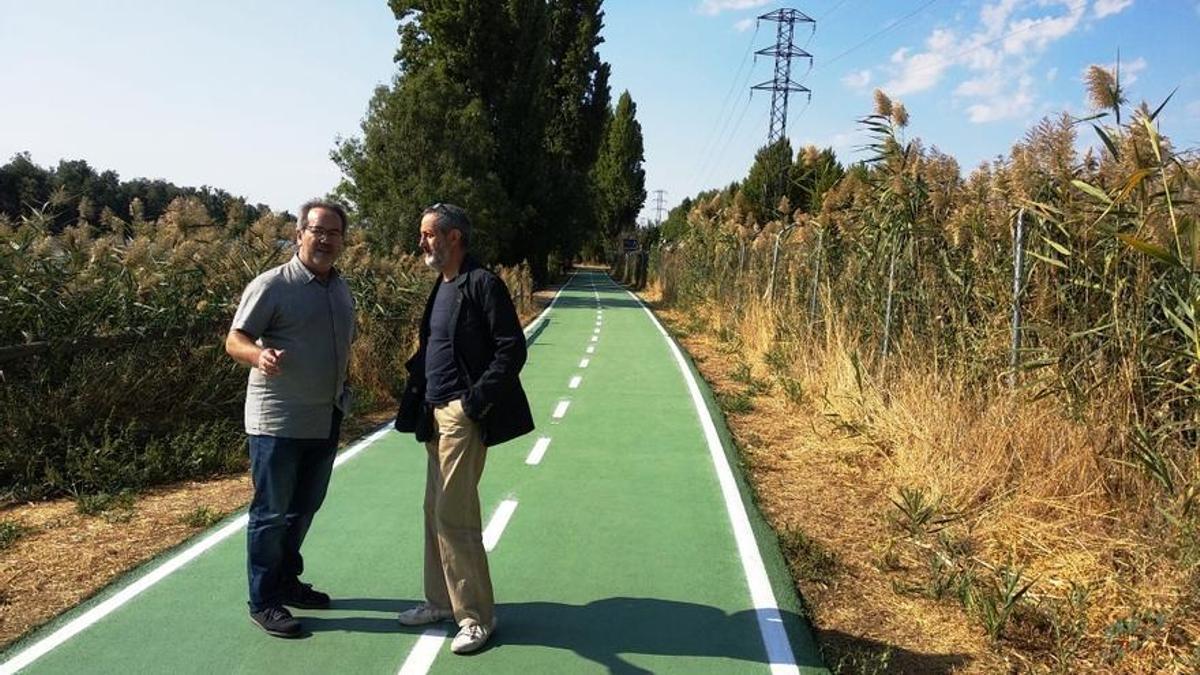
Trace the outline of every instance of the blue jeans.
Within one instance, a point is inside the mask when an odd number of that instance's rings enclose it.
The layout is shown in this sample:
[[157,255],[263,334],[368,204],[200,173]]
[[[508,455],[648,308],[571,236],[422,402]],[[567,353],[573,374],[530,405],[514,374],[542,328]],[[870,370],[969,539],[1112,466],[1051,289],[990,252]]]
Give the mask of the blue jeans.
[[250,612],[281,605],[287,587],[296,583],[304,568],[300,548],[315,515],[326,495],[340,433],[342,413],[335,409],[329,437],[325,439],[300,439],[259,435],[249,436],[249,447],[254,494],[249,510],[247,533],[247,561]]

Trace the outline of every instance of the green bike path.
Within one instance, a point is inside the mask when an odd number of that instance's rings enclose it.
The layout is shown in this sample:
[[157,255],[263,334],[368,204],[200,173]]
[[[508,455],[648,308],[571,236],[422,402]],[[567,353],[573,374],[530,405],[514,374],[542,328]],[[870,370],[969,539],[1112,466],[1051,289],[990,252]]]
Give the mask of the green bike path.
[[409,436],[383,429],[341,454],[328,497],[305,542],[306,580],[334,596],[332,609],[295,611],[307,633],[295,641],[269,637],[250,624],[246,611],[244,513],[135,571],[103,593],[0,654],[0,673],[274,672],[435,673],[485,670],[490,673],[683,672],[813,672],[824,671],[780,558],[775,540],[747,500],[743,479],[730,469],[729,440],[721,425],[711,423],[711,397],[691,367],[640,302],[600,272],[581,272],[573,276],[549,309],[529,327],[529,358],[522,375],[538,428],[528,436],[491,448],[480,489],[497,603],[498,630],[483,651],[466,657],[449,653],[450,624],[411,629],[396,622],[396,613],[421,600],[424,449]]

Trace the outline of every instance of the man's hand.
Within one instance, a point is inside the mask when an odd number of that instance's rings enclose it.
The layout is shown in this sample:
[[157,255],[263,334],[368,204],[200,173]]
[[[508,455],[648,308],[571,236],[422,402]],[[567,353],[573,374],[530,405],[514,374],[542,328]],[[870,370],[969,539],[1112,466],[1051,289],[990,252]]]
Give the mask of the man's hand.
[[285,350],[270,348],[260,348],[253,338],[237,329],[231,329],[227,336],[225,346],[228,354],[238,362],[258,370],[266,377],[272,377],[281,373],[281,364],[286,354]]
[[264,348],[259,353],[255,366],[265,377],[271,377],[277,375],[281,372],[281,362],[285,355],[285,351],[272,348]]

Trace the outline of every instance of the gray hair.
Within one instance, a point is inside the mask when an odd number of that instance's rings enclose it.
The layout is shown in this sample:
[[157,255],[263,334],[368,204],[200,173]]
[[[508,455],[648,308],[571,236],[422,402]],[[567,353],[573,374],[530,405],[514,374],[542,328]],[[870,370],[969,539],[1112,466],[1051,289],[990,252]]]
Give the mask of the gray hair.
[[308,215],[311,210],[315,208],[321,208],[329,210],[337,214],[341,221],[342,225],[342,235],[346,234],[349,224],[347,213],[345,207],[335,202],[321,199],[310,199],[300,206],[299,213],[296,224],[297,233],[301,231],[308,225]]
[[469,247],[472,226],[466,210],[456,205],[439,202],[425,209],[422,213],[422,218],[431,214],[435,215],[435,224],[441,234],[445,234],[452,230],[460,230],[462,237],[462,241],[464,250]]

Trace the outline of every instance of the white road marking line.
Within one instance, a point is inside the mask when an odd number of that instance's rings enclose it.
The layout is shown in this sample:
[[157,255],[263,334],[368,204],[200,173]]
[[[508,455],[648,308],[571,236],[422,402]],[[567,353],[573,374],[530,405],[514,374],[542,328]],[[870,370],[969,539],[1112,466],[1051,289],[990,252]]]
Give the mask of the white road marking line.
[[[425,631],[419,638],[400,668],[397,675],[427,675],[450,633],[444,628],[433,628]],[[506,499],[500,503],[482,534],[483,545],[487,552],[493,551],[518,505],[517,499]]]
[[482,535],[483,544],[486,551],[490,552],[494,550],[504,530],[518,505],[517,501],[513,499],[506,499],[500,503],[490,520]]
[[334,467],[339,466],[358,454],[372,443],[379,439],[392,430],[392,423],[388,423],[382,428],[361,440],[336,457],[334,463]]
[[533,448],[527,457],[525,463],[529,465],[538,465],[543,458],[552,440],[548,437],[540,437],[536,442]]
[[582,380],[582,376],[575,376],[570,379],[569,385],[568,385],[570,389],[577,389],[580,385]]
[[590,341],[593,342],[597,342],[598,340],[598,336],[593,335]]
[[[8,675],[22,669],[104,618],[109,614],[216,545],[244,528],[248,521],[248,515],[243,515],[169,559],[128,586],[0,665],[0,675]],[[391,429],[391,422],[340,454],[335,460],[334,467],[339,466],[355,456]],[[575,277],[574,272],[555,295],[551,302],[523,331],[527,337],[548,314]]]
[[684,360],[680,349],[648,307],[634,293],[626,291],[650,318],[667,343],[682,374],[698,414],[734,533],[735,541],[754,605],[759,629],[773,673],[799,673],[798,668],[766,570],[745,507],[713,421],[694,376]]
[[600,328],[595,328],[593,332],[597,335],[600,334]]
[[558,419],[562,419],[565,415],[570,404],[570,400],[563,400],[558,403],[552,415],[553,418]]
[[[579,364],[579,368],[587,368],[590,363],[590,358],[582,358]],[[589,347],[589,354],[593,348]]]
[[591,354],[595,353],[595,347],[589,345],[586,349],[586,353]]
[[[166,561],[94,607],[0,665],[0,675],[7,675],[19,671],[99,621],[157,583],[218,544],[243,529],[248,524],[248,515],[243,514]],[[388,422],[380,429],[359,441],[343,452],[335,459],[334,466],[339,466],[358,454],[392,429],[392,422]]]
[[441,649],[448,635],[448,630],[444,628],[428,629],[421,635],[399,670],[397,675],[423,675],[428,672]]
[[575,273],[572,273],[568,279],[558,291],[552,299],[549,305],[534,319],[526,326],[523,332],[527,338],[534,329],[547,315],[554,306],[564,290],[569,286],[575,277]]

